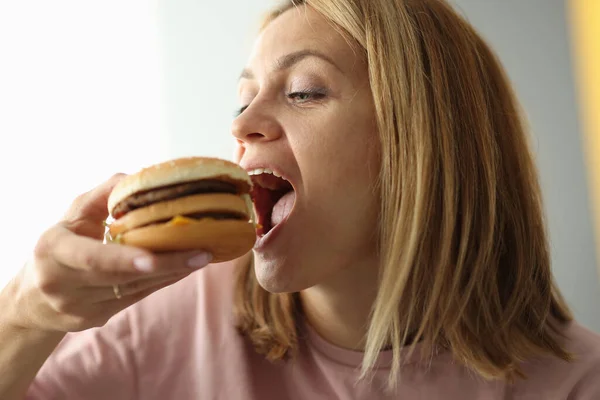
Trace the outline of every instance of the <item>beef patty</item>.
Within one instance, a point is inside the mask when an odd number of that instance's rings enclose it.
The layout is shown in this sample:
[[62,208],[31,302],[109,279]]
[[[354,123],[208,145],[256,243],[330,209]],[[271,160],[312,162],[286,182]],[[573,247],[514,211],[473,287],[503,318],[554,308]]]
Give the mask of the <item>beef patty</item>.
[[113,214],[114,218],[118,218],[138,208],[144,207],[159,202],[171,200],[181,197],[197,194],[208,193],[224,193],[237,194],[237,187],[231,183],[218,180],[201,180],[192,182],[177,184],[148,190],[136,193],[123,200],[114,207]]

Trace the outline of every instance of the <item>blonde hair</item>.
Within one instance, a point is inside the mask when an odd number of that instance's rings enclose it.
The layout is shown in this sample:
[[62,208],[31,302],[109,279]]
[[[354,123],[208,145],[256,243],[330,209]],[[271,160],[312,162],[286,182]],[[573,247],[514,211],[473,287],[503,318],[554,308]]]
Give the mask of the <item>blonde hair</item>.
[[[401,367],[400,352],[404,342],[421,342],[426,353],[438,347],[451,351],[455,359],[484,377],[510,380],[524,376],[519,363],[541,355],[553,355],[565,360],[571,359],[561,343],[561,325],[572,318],[553,280],[538,177],[518,103],[498,59],[474,29],[443,0],[308,0],[288,2],[268,15],[266,24],[294,6],[311,6],[360,47],[367,60],[381,146],[381,164],[379,185],[380,204],[380,284],[369,326],[363,366],[363,377],[371,371],[380,351],[390,345],[393,350],[392,385]],[[258,351],[274,361],[293,355],[297,347],[297,319],[301,313],[297,294],[270,294],[258,284],[251,264],[240,270],[235,302],[240,329],[249,337]]]

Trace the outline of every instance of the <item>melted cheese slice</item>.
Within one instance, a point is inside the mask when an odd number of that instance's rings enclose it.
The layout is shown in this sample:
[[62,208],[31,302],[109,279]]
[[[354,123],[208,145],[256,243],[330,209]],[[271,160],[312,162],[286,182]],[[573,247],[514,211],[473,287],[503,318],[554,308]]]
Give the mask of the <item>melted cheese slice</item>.
[[178,215],[178,216],[173,217],[168,223],[170,225],[180,226],[189,224],[195,222],[193,219]]

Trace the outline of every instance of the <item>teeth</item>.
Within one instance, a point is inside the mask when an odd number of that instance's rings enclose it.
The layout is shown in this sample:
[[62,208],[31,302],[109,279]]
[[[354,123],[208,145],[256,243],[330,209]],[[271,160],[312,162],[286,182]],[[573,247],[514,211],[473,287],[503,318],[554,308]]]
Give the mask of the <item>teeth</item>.
[[256,168],[256,169],[248,171],[248,174],[252,176],[253,175],[259,175],[263,173],[264,171],[264,169],[262,168]]
[[252,176],[254,175],[269,174],[273,175],[279,178],[286,180],[286,179],[279,174],[267,168],[258,168],[248,171],[248,174]]

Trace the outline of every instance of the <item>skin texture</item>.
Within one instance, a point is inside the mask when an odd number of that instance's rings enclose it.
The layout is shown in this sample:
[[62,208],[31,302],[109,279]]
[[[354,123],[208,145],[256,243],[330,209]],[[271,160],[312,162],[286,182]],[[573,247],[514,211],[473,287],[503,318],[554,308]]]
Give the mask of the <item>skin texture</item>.
[[[239,97],[243,112],[233,121],[232,132],[238,143],[237,160],[243,166],[275,166],[290,180],[296,189],[296,201],[292,212],[277,236],[268,246],[255,251],[255,267],[258,280],[265,289],[272,292],[300,292],[306,318],[318,332],[333,343],[350,348],[361,348],[370,309],[377,289],[378,260],[376,254],[378,197],[373,187],[378,171],[378,141],[373,102],[369,86],[367,65],[360,52],[315,11],[304,6],[286,12],[269,24],[258,38],[239,84]],[[309,51],[326,55],[329,61],[313,55],[289,57],[291,55]]]

